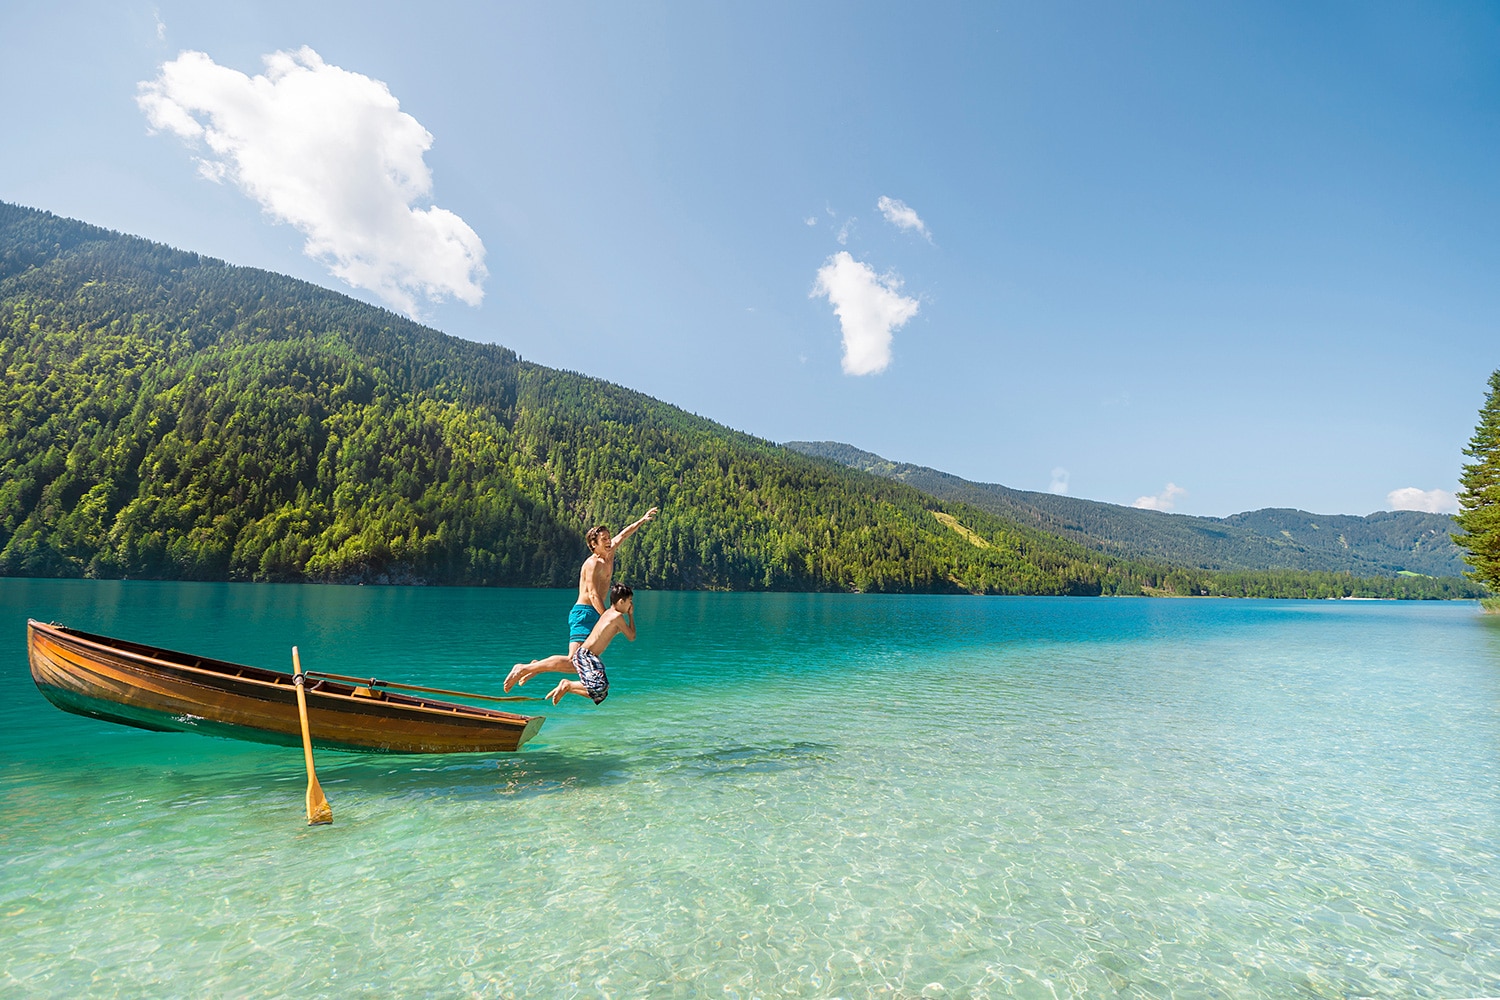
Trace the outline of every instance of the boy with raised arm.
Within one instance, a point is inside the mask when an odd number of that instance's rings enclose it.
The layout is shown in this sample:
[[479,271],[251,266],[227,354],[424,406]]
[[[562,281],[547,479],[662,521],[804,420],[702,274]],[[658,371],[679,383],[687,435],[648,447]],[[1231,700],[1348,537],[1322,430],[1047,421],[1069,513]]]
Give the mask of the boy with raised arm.
[[[653,506],[641,517],[612,538],[606,525],[599,525],[589,530],[585,539],[591,552],[580,569],[578,598],[569,615],[569,657],[579,648],[606,610],[606,596],[610,593],[616,553],[621,544],[657,515],[659,508]],[[513,666],[502,686],[503,691],[507,692],[540,671],[532,669],[537,663],[568,659],[560,655]],[[569,669],[551,667],[546,670]]]
[[607,694],[608,682],[599,657],[615,635],[622,632],[633,642],[636,632],[633,617],[633,590],[622,584],[613,584],[610,589],[611,605],[600,618],[589,634],[569,655],[557,654],[515,666],[506,682],[522,685],[538,673],[549,672],[576,673],[581,681],[564,680],[545,697],[556,704],[562,695],[570,691],[593,698],[596,704],[602,702]]
[[606,597],[610,592],[612,577],[617,551],[624,541],[653,519],[658,512],[658,507],[651,507],[641,518],[627,526],[617,535],[610,537],[608,528],[604,525],[595,526],[585,535],[591,554],[584,562],[580,570],[579,595],[570,615],[569,655],[588,637],[594,625],[606,611]]

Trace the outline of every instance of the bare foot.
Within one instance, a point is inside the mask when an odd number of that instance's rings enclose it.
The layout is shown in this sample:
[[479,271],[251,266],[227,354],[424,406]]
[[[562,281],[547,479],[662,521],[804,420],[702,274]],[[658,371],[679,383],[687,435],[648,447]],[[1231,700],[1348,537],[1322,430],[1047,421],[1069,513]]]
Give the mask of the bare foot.
[[529,664],[516,663],[512,668],[502,686],[503,692],[509,692],[514,686],[523,686],[528,678],[526,673],[526,669]]
[[554,689],[545,696],[546,700],[550,701],[554,706],[558,705],[561,699],[569,690],[568,681],[564,680],[558,683]]

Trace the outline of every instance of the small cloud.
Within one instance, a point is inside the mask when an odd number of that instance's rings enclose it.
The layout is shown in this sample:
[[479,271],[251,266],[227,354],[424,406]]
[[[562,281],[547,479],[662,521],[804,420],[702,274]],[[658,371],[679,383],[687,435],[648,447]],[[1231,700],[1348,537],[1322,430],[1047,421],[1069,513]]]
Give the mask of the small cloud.
[[1173,509],[1177,497],[1185,494],[1187,490],[1169,482],[1161,493],[1153,496],[1141,496],[1131,505],[1136,508],[1163,511],[1169,511]]
[[836,240],[842,246],[847,244],[851,232],[858,219],[854,217],[850,217],[841,225],[836,234]]
[[1060,495],[1066,495],[1069,491],[1069,473],[1066,468],[1059,467],[1052,469],[1051,482],[1048,488],[1049,493]]
[[844,348],[842,367],[845,374],[862,375],[880,373],[890,364],[892,334],[918,313],[919,300],[899,295],[901,280],[894,275],[879,276],[867,264],[857,261],[846,251],[841,251],[828,259],[817,273],[817,282],[811,295],[827,297],[840,321]]
[[924,222],[919,217],[916,211],[902,201],[885,196],[878,198],[877,207],[887,221],[904,231],[908,230],[915,231],[932,243],[932,236]]
[[165,40],[166,32],[166,27],[160,15],[159,9],[154,8],[152,12],[155,21],[156,35],[159,41]]
[[417,207],[431,196],[433,177],[423,157],[434,139],[399,103],[383,82],[327,64],[312,48],[264,56],[265,74],[253,77],[217,64],[205,53],[188,51],[163,64],[157,79],[139,84],[137,102],[153,130],[170,132],[205,151],[198,161],[200,175],[217,182],[230,181],[274,219],[291,225],[305,236],[304,252],[352,286],[369,290],[399,310],[416,317],[418,298],[433,302],[452,296],[475,307],[483,300],[485,246],[475,232],[455,213],[435,206]]
[[1461,507],[1455,494],[1443,489],[1422,490],[1414,486],[1392,490],[1387,497],[1388,506],[1394,510],[1408,510],[1444,514],[1457,514]]
[[809,216],[803,220],[806,226],[811,227],[817,226],[819,221],[816,216]]

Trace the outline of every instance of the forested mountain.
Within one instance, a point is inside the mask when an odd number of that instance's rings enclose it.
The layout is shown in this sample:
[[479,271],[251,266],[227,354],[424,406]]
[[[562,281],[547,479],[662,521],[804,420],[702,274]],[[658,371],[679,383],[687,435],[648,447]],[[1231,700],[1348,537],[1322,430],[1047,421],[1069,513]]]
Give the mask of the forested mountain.
[[1153,561],[1212,570],[1258,570],[1279,569],[1352,573],[1359,576],[1388,576],[1405,571],[1434,576],[1460,576],[1467,568],[1450,536],[1458,528],[1450,516],[1411,511],[1378,512],[1367,516],[1316,515],[1296,510],[1272,508],[1217,518],[1145,510],[1083,499],[972,482],[929,468],[891,461],[839,442],[787,442],[789,449],[904,482],[942,500],[971,504],[996,515],[1080,542],[1088,547],[1127,559]]
[[[958,505],[940,505],[910,487],[812,461],[612,384],[525,363],[505,348],[466,342],[305,282],[223,263],[20,207],[0,205],[0,543],[0,572],[15,575],[72,575],[264,580],[389,581],[571,585],[585,553],[581,532],[596,521],[619,525],[654,504],[663,512],[622,554],[620,577],[638,584],[676,587],[1095,593],[1119,586],[1120,569],[1096,552]],[[934,517],[933,506],[962,524],[977,542]]]
[[1166,592],[1302,596],[1452,596],[1478,592],[1464,581],[1374,580],[1295,574],[1223,575],[1121,558],[962,502],[936,499],[908,484],[803,456],[609,383],[527,363],[502,347],[467,342],[309,283],[213,260],[36,211],[0,204],[0,575],[570,585],[585,554],[582,532],[596,522],[618,526],[655,504],[662,515],[623,550],[618,579],[654,587],[1070,594]]

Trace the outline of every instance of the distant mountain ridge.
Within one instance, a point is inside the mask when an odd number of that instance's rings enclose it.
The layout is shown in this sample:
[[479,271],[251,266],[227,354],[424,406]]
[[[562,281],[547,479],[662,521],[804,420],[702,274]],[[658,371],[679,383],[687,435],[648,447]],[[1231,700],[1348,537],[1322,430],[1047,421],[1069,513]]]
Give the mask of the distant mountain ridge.
[[1368,515],[1318,515],[1292,509],[1270,508],[1218,518],[1152,511],[1055,494],[1018,490],[996,484],[976,483],[931,468],[896,462],[840,442],[785,442],[788,449],[903,482],[944,501],[966,503],[1005,518],[1074,540],[1102,552],[1128,559],[1146,559],[1217,571],[1284,569],[1352,573],[1357,576],[1387,576],[1410,572],[1439,577],[1461,576],[1468,568],[1449,534],[1458,529],[1451,516],[1412,511],[1379,512]]

